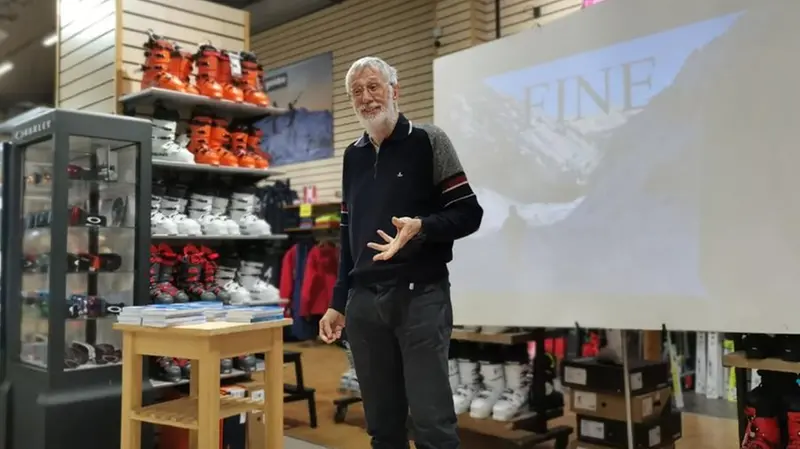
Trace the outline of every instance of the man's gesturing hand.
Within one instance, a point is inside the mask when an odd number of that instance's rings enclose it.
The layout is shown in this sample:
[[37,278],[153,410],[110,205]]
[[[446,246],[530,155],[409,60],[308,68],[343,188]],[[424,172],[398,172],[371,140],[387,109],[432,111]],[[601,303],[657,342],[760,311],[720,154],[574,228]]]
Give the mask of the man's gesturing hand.
[[374,243],[367,243],[368,247],[379,252],[372,259],[376,261],[388,261],[413,238],[420,232],[422,225],[421,220],[417,218],[401,217],[403,218],[392,217],[392,223],[397,229],[395,237],[390,236],[381,230],[377,231],[378,235],[386,242],[384,244]]
[[320,321],[319,326],[319,336],[324,342],[329,344],[334,342],[340,338],[345,325],[345,316],[333,309],[328,309]]

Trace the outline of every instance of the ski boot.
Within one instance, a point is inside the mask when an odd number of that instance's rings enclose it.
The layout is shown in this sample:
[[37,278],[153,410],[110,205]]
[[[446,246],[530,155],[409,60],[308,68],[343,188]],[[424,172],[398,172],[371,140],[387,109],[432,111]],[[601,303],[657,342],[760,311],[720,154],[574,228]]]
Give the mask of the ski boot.
[[249,305],[252,301],[252,297],[249,291],[237,281],[237,274],[235,261],[231,260],[218,263],[215,275],[215,281],[221,288],[229,294],[229,303],[233,305]]
[[482,381],[481,386],[474,399],[470,404],[469,415],[475,419],[485,419],[491,416],[494,406],[502,397],[506,387],[503,364],[495,360],[490,362],[482,362],[480,368],[480,373]]
[[199,90],[191,83],[191,77],[194,67],[193,55],[189,52],[182,50],[179,46],[175,45],[170,54],[170,62],[168,68],[168,73],[177,78],[183,83],[185,93],[199,95]]
[[250,373],[256,370],[257,364],[257,360],[255,356],[251,354],[239,356],[235,359],[235,363],[238,368],[246,373]]
[[220,165],[219,155],[211,149],[211,120],[198,116],[192,118],[189,123],[189,141],[187,148],[190,152],[194,154],[195,163],[216,166]]
[[231,374],[233,371],[233,360],[229,358],[223,358],[220,362],[220,373],[223,374]]
[[779,449],[781,438],[780,426],[778,421],[779,397],[778,392],[782,383],[779,373],[761,373],[762,381],[760,385],[748,393],[745,398],[744,411],[748,421],[741,447],[743,449]]
[[238,279],[241,285],[248,290],[251,295],[251,300],[254,305],[272,305],[281,303],[280,294],[277,288],[262,278],[264,266],[263,262],[241,260],[238,272]]
[[152,245],[150,247],[150,255],[149,260],[150,264],[149,275],[149,289],[152,302],[156,304],[168,304],[174,302],[174,296],[170,294],[167,290],[159,286],[162,267],[162,260],[156,246]]
[[172,161],[190,164],[194,164],[194,157],[188,149],[177,143],[176,136],[177,122],[179,118],[175,113],[161,109],[157,109],[152,120],[152,158],[156,159]]
[[[170,302],[184,303],[189,301],[189,296],[183,291],[176,287],[173,273],[178,260],[178,256],[167,244],[162,244],[157,247],[151,247],[151,254],[156,254],[159,262],[159,271],[154,288],[163,295],[167,295],[172,298]],[[153,289],[150,296],[157,300],[160,296],[153,296]]]
[[[237,86],[238,80],[234,79],[231,69],[232,68],[231,61],[232,55],[225,51],[221,51],[219,54],[219,59],[217,75],[216,79],[222,88],[223,92],[223,99],[237,103],[242,103],[244,100],[244,92]],[[233,55],[233,57],[238,57],[238,55]]]
[[197,193],[191,193],[190,202],[187,209],[190,217],[197,221],[201,226],[202,231],[204,235],[211,235],[215,236],[230,235],[227,223],[222,219],[213,213],[213,197]]
[[227,212],[229,201],[227,198],[220,196],[212,196],[212,205],[211,214],[223,222],[227,230],[227,235],[240,235],[240,229],[238,224],[229,217],[227,216]]
[[253,193],[245,192],[232,193],[230,215],[232,219],[238,223],[240,227],[242,235],[271,235],[271,228],[269,223],[255,215],[256,205],[256,198]]
[[167,89],[185,93],[185,85],[179,78],[170,73],[171,55],[174,50],[174,45],[165,39],[152,33],[152,31],[148,31],[148,39],[144,45],[145,51],[145,62],[141,68],[143,74],[141,84],[141,89],[146,89],[152,87]]
[[164,214],[160,210],[162,198],[161,195],[165,192],[162,186],[154,186],[152,195],[151,196],[151,235],[178,235],[178,226]]
[[269,159],[262,149],[261,146],[263,136],[263,132],[260,128],[253,126],[248,129],[247,148],[253,158],[254,162],[256,168],[265,169],[269,168]]
[[160,374],[163,379],[169,382],[177,383],[182,380],[182,372],[181,368],[175,361],[175,359],[167,357],[161,357],[156,360],[160,369]]
[[194,57],[195,64],[197,68],[196,82],[196,86],[200,94],[207,97],[218,100],[223,98],[223,88],[216,80],[219,69],[219,60],[220,54],[218,50],[210,44],[200,46]]
[[240,124],[235,124],[231,126],[231,152],[237,157],[239,166],[245,168],[256,168],[256,164],[252,152],[249,151],[248,146],[248,141],[249,137],[248,133],[249,129],[246,125]]
[[229,123],[223,119],[204,119],[207,120],[211,120],[211,137],[210,144],[211,150],[217,153],[220,160],[220,165],[230,167],[239,167],[238,159],[230,150],[231,135],[227,128]]
[[217,299],[217,295],[212,292],[208,291],[202,281],[205,265],[205,259],[203,253],[196,247],[190,244],[185,246],[181,258],[181,285],[194,301],[213,301]]
[[244,101],[250,104],[261,107],[268,107],[270,102],[268,96],[264,90],[261,80],[263,76],[263,67],[259,65],[256,55],[250,52],[241,52],[241,65],[243,73],[244,87]]
[[182,186],[176,186],[168,189],[167,194],[162,197],[161,204],[161,210],[164,215],[175,223],[178,229],[178,235],[195,236],[202,235],[202,229],[199,223],[188,217],[184,212],[185,208],[185,201],[184,197],[186,193],[186,188]]
[[225,304],[230,304],[231,298],[229,293],[216,283],[216,279],[217,265],[216,261],[219,257],[218,253],[210,248],[201,245],[200,250],[204,256],[203,279],[202,281],[206,290],[215,294],[217,300],[222,302]]
[[776,341],[774,335],[762,334],[746,334],[743,340],[746,358],[751,359],[763,359],[777,355],[776,352]]

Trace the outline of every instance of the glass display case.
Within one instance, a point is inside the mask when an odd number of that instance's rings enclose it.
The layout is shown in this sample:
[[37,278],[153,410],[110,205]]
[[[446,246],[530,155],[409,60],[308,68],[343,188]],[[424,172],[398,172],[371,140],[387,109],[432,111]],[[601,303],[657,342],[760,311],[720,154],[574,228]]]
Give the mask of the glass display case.
[[[22,237],[22,283],[21,294],[20,361],[47,368],[50,308],[63,302],[65,344],[63,368],[67,370],[106,367],[119,363],[121,358],[121,338],[111,327],[117,314],[126,306],[134,304],[135,240],[137,209],[136,190],[138,149],[135,142],[75,136],[69,136],[69,163],[67,167],[67,203],[56,208],[66,211],[66,273],[54,273],[51,264],[53,234],[65,231],[53,228],[53,140],[49,139],[27,146],[23,154]],[[65,276],[65,292],[51,290],[50,275]]]
[[[12,134],[13,141],[4,158],[3,208],[8,217],[5,223],[2,277],[7,300],[3,311],[8,317],[6,325],[8,379],[12,384],[12,415],[40,430],[14,433],[14,446],[31,448],[62,447],[74,436],[53,437],[44,430],[48,422],[60,422],[58,428],[80,436],[82,424],[72,419],[96,409],[118,409],[121,357],[122,336],[111,328],[122,308],[148,301],[151,124],[145,119],[53,109],[17,125]],[[102,444],[118,444],[118,432]],[[47,439],[35,438],[37,432],[47,433]]]

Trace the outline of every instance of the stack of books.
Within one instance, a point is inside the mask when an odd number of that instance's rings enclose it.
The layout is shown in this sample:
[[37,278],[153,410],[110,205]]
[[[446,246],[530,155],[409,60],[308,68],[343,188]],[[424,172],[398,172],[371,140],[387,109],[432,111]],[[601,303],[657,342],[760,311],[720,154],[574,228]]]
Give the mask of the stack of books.
[[234,307],[228,310],[227,313],[226,321],[230,322],[245,323],[252,323],[279,320],[284,318],[284,309],[280,306],[253,306],[249,307]]

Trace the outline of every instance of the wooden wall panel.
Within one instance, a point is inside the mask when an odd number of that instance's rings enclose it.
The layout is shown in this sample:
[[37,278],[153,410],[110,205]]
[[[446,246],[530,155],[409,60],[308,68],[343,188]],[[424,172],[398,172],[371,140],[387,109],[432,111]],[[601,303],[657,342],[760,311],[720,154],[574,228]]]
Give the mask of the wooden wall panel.
[[115,111],[114,89],[113,91],[115,58],[116,0],[60,0],[59,5],[60,15],[58,76],[57,103],[59,107],[109,113]]
[[[495,39],[495,0],[350,0],[254,36],[251,46],[268,69],[281,67],[332,50],[334,58],[334,86],[333,101],[335,154],[333,158],[281,167],[297,188],[316,184],[321,201],[335,200],[341,186],[341,157],[346,146],[358,137],[362,131],[353,113],[344,88],[344,76],[351,63],[360,57],[370,55],[382,57],[398,69],[401,90],[400,101],[401,110],[415,122],[432,122],[433,111],[432,68],[433,59]],[[507,36],[531,27],[545,24],[580,9],[581,0],[500,0],[501,34]],[[433,44],[433,27],[441,28],[442,33],[438,49]],[[539,16],[534,18],[534,8]]]
[[122,95],[139,90],[142,74],[140,70],[144,57],[143,45],[147,39],[147,31],[151,30],[185,48],[194,51],[199,44],[209,42],[219,48],[234,51],[249,49],[249,12],[224,6],[204,0],[120,0],[122,10],[118,53],[121,64],[118,68],[118,94]]
[[344,78],[349,66],[360,57],[371,55],[383,58],[398,70],[400,87],[400,108],[413,122],[432,122],[432,63],[436,55],[432,34],[435,18],[436,5],[434,0],[349,0],[340,4],[253,36],[251,46],[267,69],[278,68],[329,51],[333,53],[333,71],[334,83],[333,102],[335,154],[332,158],[280,167],[292,180],[293,186],[316,185],[320,201],[334,200],[341,187],[341,157],[348,144],[357,139],[362,131],[354,115],[345,91]]

